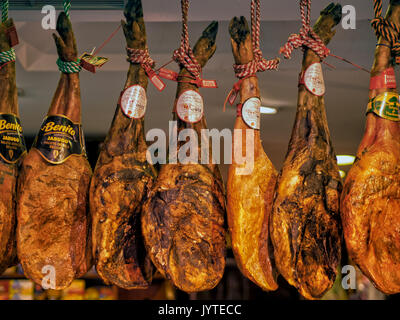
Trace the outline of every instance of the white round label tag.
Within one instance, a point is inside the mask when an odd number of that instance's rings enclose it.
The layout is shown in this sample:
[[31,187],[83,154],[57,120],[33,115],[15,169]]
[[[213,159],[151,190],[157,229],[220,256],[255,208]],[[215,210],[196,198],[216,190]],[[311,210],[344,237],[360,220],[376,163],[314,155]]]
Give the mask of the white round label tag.
[[188,90],[183,92],[178,99],[176,107],[176,111],[179,118],[183,121],[191,123],[197,123],[202,119],[203,115],[203,99],[201,95],[197,92],[193,90]]
[[254,97],[245,101],[242,107],[242,118],[247,125],[251,128],[258,130],[260,129],[260,112],[261,102],[259,98]]
[[325,93],[325,87],[322,69],[322,67],[320,63],[314,63],[309,66],[305,72],[304,76],[304,80],[306,88],[312,93],[317,96],[323,96]]
[[130,118],[139,119],[145,115],[147,103],[147,97],[145,89],[139,85],[134,85],[125,89],[122,95],[121,94],[120,105],[122,110],[125,115]]

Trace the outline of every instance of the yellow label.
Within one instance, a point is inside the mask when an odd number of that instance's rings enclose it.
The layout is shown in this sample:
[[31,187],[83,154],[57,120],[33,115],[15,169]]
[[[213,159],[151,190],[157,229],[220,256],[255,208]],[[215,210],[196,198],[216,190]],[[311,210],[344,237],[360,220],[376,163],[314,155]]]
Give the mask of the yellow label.
[[396,121],[400,121],[399,114],[399,109],[400,105],[399,94],[394,92],[386,92],[381,94],[370,100],[367,109],[367,113],[372,112],[382,118],[389,120]]

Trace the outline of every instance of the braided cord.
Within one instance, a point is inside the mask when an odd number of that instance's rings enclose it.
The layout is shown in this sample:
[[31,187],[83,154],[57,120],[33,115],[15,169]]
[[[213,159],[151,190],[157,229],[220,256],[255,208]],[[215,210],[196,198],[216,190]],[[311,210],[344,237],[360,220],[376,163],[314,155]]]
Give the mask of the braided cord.
[[2,23],[6,22],[8,19],[9,3],[9,1],[7,0],[2,0],[1,4],[2,18]]
[[63,5],[64,11],[68,18],[69,16],[70,18],[70,15],[71,1],[69,0],[64,0]]
[[57,64],[57,65],[60,71],[63,73],[69,74],[74,73],[78,73],[82,70],[82,66],[80,64],[80,60],[78,59],[77,61],[73,62],[67,62],[63,61],[59,58],[58,57]]
[[155,65],[155,61],[150,57],[149,53],[148,48],[144,49],[136,49],[127,47],[126,50],[127,50],[128,58],[129,62],[139,64],[146,69],[150,68],[150,69],[154,67]]
[[188,20],[189,0],[181,0],[182,16],[182,29],[181,44],[180,48],[179,48],[174,51],[172,59],[181,65],[188,70],[188,71],[193,77],[197,79],[201,77],[201,67],[194,55],[193,51],[190,47],[188,31]]
[[280,49],[280,53],[283,54],[286,59],[290,58],[294,49],[302,47],[302,49],[308,48],[312,50],[323,60],[330,54],[330,50],[326,47],[324,43],[311,27],[311,0],[300,0],[300,9],[302,24],[299,34],[291,34],[286,44]]
[[262,72],[268,70],[276,70],[278,67],[280,61],[279,58],[268,60],[265,59],[260,48],[260,23],[261,19],[260,6],[260,0],[251,0],[251,19],[252,39],[252,43],[254,58],[251,62],[241,65],[235,64],[234,67],[235,75],[240,79],[253,75],[260,71]]
[[400,28],[396,24],[382,17],[382,0],[374,0],[374,8],[375,18],[371,20],[371,24],[375,31],[375,33],[378,39],[381,37],[390,43],[391,50],[394,56],[400,56],[400,40],[399,42]]
[[15,51],[12,47],[10,50],[2,52],[0,52],[0,65],[5,63],[12,62],[16,60],[16,56]]

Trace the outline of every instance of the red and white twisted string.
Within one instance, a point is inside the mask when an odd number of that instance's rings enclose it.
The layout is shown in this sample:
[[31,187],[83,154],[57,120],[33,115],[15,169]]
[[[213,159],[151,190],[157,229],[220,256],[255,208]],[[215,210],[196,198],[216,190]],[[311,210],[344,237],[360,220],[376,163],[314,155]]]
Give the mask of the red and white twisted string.
[[139,64],[146,70],[152,69],[155,65],[155,61],[150,57],[148,49],[136,49],[127,47],[128,60],[132,63],[135,63]]
[[181,0],[182,16],[182,31],[181,44],[180,48],[176,49],[173,54],[173,60],[180,64],[187,69],[190,74],[196,79],[201,78],[201,71],[202,69],[199,63],[198,63],[190,46],[189,40],[188,29],[188,20],[189,0]]
[[293,51],[295,49],[302,47],[304,51],[305,47],[307,47],[314,51],[323,61],[330,53],[330,51],[316,33],[315,33],[310,24],[311,22],[311,0],[300,0],[300,8],[302,24],[299,34],[292,34],[289,38],[286,44],[280,49],[280,53],[283,54],[286,59],[290,58]]
[[251,62],[241,65],[235,64],[234,67],[235,75],[240,79],[253,75],[260,71],[262,72],[268,70],[277,70],[280,61],[279,58],[269,60],[263,58],[262,52],[260,48],[260,19],[261,15],[260,10],[260,0],[251,0],[251,17],[252,39],[252,43],[254,58]]

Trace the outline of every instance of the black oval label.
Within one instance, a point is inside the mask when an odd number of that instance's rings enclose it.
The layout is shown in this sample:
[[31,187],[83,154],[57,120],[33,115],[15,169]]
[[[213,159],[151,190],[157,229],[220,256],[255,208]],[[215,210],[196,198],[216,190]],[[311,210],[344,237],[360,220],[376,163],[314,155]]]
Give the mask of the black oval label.
[[33,145],[41,154],[45,160],[53,164],[61,164],[72,155],[81,155],[86,156],[86,151],[82,133],[81,124],[74,123],[66,117],[57,115],[58,116],[50,116],[46,117],[36,138]]
[[12,164],[16,163],[22,156],[26,151],[26,146],[25,141],[23,135],[23,130],[20,121],[18,117],[12,114],[0,114],[0,158],[3,162],[7,163]]

